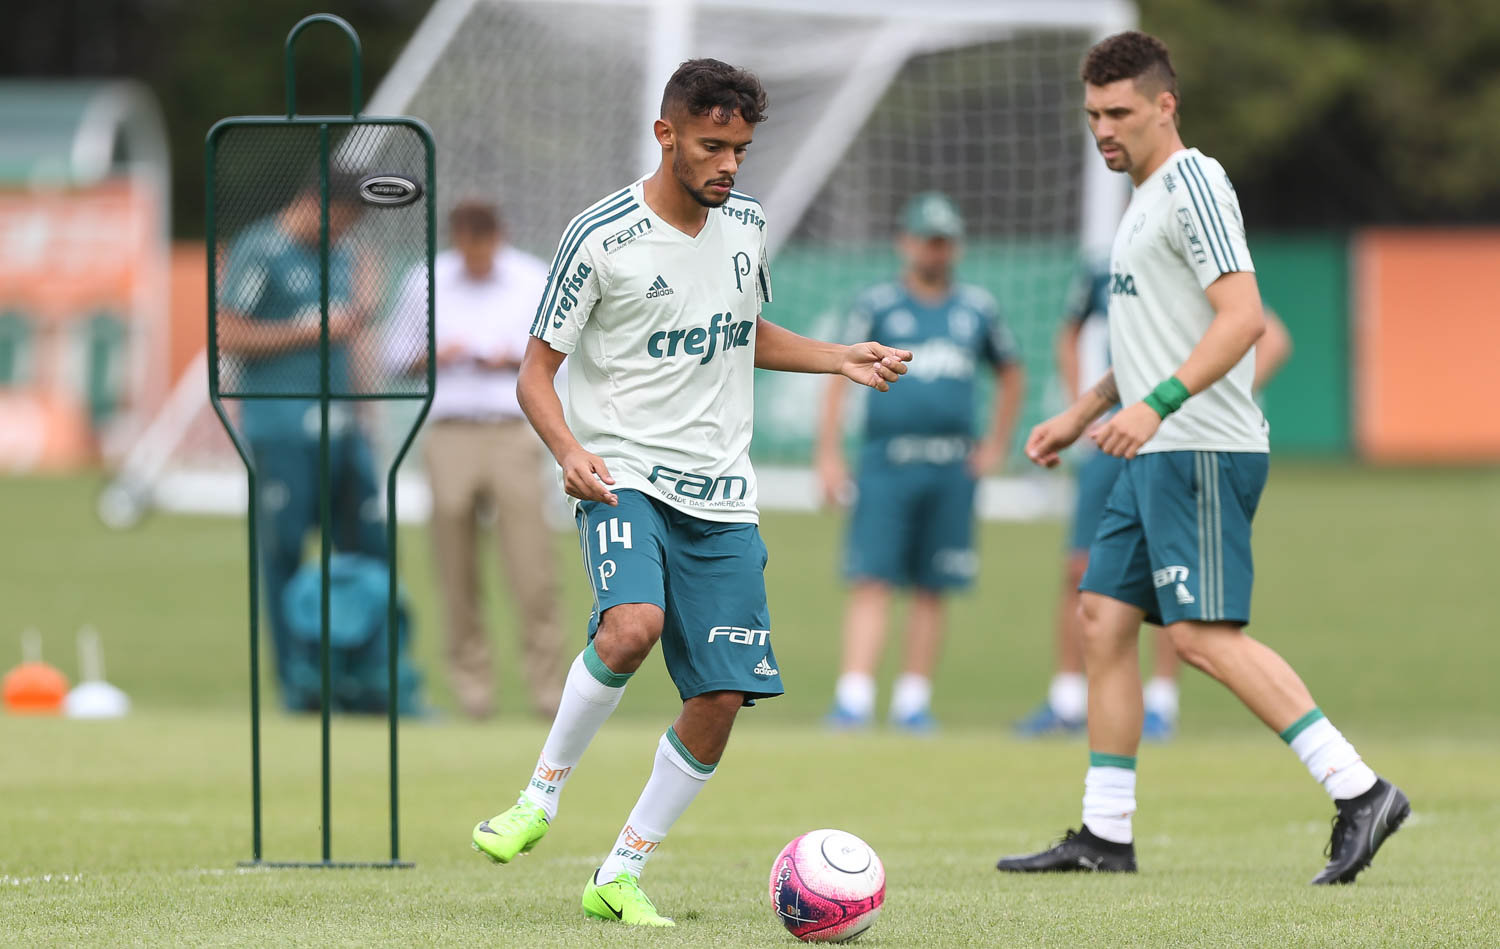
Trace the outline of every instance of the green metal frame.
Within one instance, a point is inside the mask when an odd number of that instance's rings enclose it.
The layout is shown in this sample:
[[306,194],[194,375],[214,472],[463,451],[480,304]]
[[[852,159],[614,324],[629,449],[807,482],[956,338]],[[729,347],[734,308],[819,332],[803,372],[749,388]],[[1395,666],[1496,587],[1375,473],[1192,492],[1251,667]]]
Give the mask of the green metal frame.
[[[214,357],[208,360],[210,402],[247,470],[252,810],[252,859],[240,865],[283,868],[408,868],[414,864],[400,860],[398,770],[398,652],[399,610],[397,578],[396,482],[398,471],[429,411],[435,387],[435,359],[427,359],[425,394],[337,394],[330,392],[328,271],[329,263],[328,207],[329,129],[358,125],[404,126],[417,132],[426,152],[427,261],[430,272],[435,254],[435,143],[430,129],[418,119],[401,116],[361,116],[362,55],[359,37],[348,21],[330,14],[316,14],[303,18],[289,31],[284,48],[287,115],[223,118],[210,129],[205,141],[207,263],[208,267],[208,344]],[[235,126],[315,126],[319,131],[320,218],[320,379],[318,392],[242,396],[230,394],[227,398],[317,399],[320,407],[319,477],[321,600],[321,861],[269,861],[263,860],[260,717],[259,583],[257,531],[257,474],[250,450],[224,409],[219,376],[215,196],[215,160],[220,135]],[[389,559],[388,646],[390,860],[374,862],[335,862],[331,855],[331,767],[330,570],[332,537],[329,417],[330,403],[339,400],[419,400],[423,403],[387,472],[387,535]],[[351,113],[346,116],[300,116],[296,114],[294,47],[305,28],[322,21],[342,29],[351,44]],[[435,352],[432,280],[428,280],[428,353]]]

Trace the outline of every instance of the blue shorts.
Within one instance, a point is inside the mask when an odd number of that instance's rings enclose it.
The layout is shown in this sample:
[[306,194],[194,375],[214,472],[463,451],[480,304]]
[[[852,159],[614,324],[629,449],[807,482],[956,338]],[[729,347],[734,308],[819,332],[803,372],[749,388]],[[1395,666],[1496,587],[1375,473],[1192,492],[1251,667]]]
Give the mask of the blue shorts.
[[1068,548],[1070,553],[1086,554],[1096,535],[1110,494],[1124,464],[1124,460],[1095,449],[1091,451],[1076,473],[1076,500]]
[[577,517],[581,546],[596,602],[587,627],[590,640],[596,634],[601,614],[617,604],[650,603],[665,611],[661,645],[666,667],[683,700],[714,691],[744,692],[749,705],[754,699],[780,695],[784,691],[770,640],[770,619],[763,577],[768,553],[755,524],[717,522],[694,517],[632,489],[618,490],[618,507],[590,501],[579,502]]
[[1250,526],[1269,472],[1267,453],[1173,451],[1143,454],[1126,461],[1107,502],[1080,589],[1098,593],[1143,609],[1149,623],[1164,625],[1182,621],[1249,623],[1253,570]]
[[974,545],[974,515],[976,483],[963,462],[943,464],[920,463],[898,464],[872,459],[868,452],[857,478],[858,495],[849,524],[844,572],[848,579],[882,581],[896,587],[911,587],[932,591],[961,589],[970,585],[978,569]]

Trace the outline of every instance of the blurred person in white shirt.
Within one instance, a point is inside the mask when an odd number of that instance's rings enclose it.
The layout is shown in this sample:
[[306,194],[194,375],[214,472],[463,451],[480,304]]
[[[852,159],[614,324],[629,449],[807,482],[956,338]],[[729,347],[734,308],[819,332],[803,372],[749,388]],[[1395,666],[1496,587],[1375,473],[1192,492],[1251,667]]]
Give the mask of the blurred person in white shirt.
[[[432,496],[431,535],[445,614],[450,682],[463,713],[480,720],[493,711],[494,679],[479,576],[479,527],[482,514],[493,513],[502,566],[519,609],[521,670],[535,713],[546,718],[555,713],[564,675],[551,533],[543,517],[548,503],[541,473],[542,447],[516,401],[516,378],[536,307],[546,285],[547,267],[542,260],[508,245],[496,206],[467,200],[454,206],[449,217],[451,247],[436,256],[433,267],[436,385],[425,436],[425,459]],[[419,271],[408,278],[397,314],[421,314],[426,286]],[[426,369],[422,359],[407,359],[401,368],[413,372]]]

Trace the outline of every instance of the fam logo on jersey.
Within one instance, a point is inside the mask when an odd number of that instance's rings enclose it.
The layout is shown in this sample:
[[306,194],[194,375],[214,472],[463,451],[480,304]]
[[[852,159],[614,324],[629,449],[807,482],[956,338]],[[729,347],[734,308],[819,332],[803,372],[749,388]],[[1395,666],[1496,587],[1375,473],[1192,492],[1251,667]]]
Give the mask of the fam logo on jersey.
[[1176,179],[1170,171],[1164,174],[1163,179],[1163,183],[1168,193],[1174,192],[1177,186]]
[[[704,502],[718,502],[713,506],[730,507],[742,506],[748,491],[748,479],[742,476],[726,475],[717,478],[660,465],[655,465],[648,476],[648,481],[671,498]],[[738,494],[732,494],[737,488]]]
[[751,346],[752,342],[750,335],[754,325],[753,321],[735,321],[731,312],[715,313],[707,326],[656,332],[647,339],[647,353],[654,358],[672,358],[680,355],[701,357],[698,364],[707,365],[719,351]]
[[1176,213],[1189,248],[1196,262],[1201,264],[1206,262],[1207,257],[1205,249],[1193,220],[1193,214],[1186,208],[1178,208]]
[[642,218],[625,229],[606,237],[603,242],[603,249],[606,254],[612,254],[650,231],[652,226],[649,218]]
[[744,224],[751,225],[763,230],[766,222],[752,207],[733,208],[727,205],[721,206],[721,211],[728,216],[735,219]]
[[564,278],[559,286],[559,301],[553,315],[553,328],[560,328],[563,324],[567,315],[578,301],[577,292],[582,289],[586,279],[592,272],[592,268],[585,262],[580,262],[577,268],[572,276]]
[[1138,296],[1136,285],[1133,275],[1116,272],[1112,274],[1111,295],[1119,295]]

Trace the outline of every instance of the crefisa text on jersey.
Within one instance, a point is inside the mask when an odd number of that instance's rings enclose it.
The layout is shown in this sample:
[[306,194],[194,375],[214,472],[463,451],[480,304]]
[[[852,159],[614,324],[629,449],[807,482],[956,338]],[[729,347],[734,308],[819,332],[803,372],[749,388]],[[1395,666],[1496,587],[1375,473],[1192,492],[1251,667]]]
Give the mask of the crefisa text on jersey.
[[647,342],[647,353],[654,358],[667,358],[683,355],[701,356],[699,365],[705,365],[711,361],[719,348],[719,336],[723,336],[722,348],[726,350],[752,345],[750,335],[754,325],[753,321],[734,322],[732,312],[714,313],[706,330],[703,326],[667,331],[659,331],[651,335]]
[[588,263],[580,262],[573,276],[564,279],[559,286],[560,292],[560,299],[554,312],[553,327],[560,328],[563,324],[566,315],[577,302],[576,292],[583,287],[585,280],[592,271]]
[[723,213],[743,223],[751,225],[763,230],[765,226],[765,219],[761,216],[751,207],[732,207],[726,204],[719,208]]

